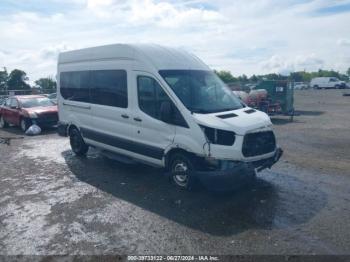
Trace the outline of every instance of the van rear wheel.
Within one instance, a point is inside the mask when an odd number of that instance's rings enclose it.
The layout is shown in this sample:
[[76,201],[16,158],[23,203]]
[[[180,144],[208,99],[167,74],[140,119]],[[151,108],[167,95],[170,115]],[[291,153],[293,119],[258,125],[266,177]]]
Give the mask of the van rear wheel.
[[170,157],[169,166],[169,167],[171,174],[171,179],[174,184],[179,188],[188,190],[192,190],[195,188],[196,184],[196,180],[192,172],[196,170],[195,169],[190,157],[184,154],[180,153],[176,153]]
[[75,128],[74,128],[70,131],[69,136],[70,134],[70,144],[73,152],[78,156],[82,156],[86,155],[87,151],[88,151],[89,147],[84,141],[81,135],[79,130]]

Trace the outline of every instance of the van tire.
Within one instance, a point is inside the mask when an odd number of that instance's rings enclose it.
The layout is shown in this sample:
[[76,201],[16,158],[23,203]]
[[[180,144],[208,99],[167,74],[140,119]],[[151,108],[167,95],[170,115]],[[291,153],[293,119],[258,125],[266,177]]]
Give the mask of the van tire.
[[8,126],[8,124],[3,117],[4,116],[0,116],[0,128],[7,128]]
[[78,156],[85,156],[89,148],[89,147],[84,141],[81,135],[79,130],[76,128],[72,128],[69,133],[70,141],[71,148],[74,153]]
[[186,154],[182,153],[176,153],[172,155],[171,154],[168,167],[171,175],[170,177],[173,184],[175,184],[178,188],[190,191],[195,189],[197,184],[197,182],[192,172],[196,170],[195,169],[193,162],[190,157]]

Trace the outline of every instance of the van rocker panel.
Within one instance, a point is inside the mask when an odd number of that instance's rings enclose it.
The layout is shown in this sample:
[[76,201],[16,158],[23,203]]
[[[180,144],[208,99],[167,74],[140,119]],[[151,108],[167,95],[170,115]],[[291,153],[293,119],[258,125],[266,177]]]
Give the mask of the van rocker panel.
[[111,135],[85,128],[80,128],[83,137],[92,140],[108,145],[126,150],[142,155],[148,156],[157,159],[162,159],[164,155],[164,149],[147,145],[142,143],[140,143],[126,139]]

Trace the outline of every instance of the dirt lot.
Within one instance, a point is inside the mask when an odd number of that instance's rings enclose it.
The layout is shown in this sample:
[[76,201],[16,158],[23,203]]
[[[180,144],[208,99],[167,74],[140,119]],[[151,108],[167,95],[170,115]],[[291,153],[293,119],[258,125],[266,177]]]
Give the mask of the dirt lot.
[[[255,184],[228,195],[216,195],[205,190],[194,192],[177,191],[167,181],[161,171],[141,165],[129,166],[107,160],[91,149],[87,158],[77,158],[72,154],[67,139],[58,137],[52,129],[39,136],[13,140],[9,146],[0,143],[0,254],[191,254],[349,254],[350,236],[350,97],[343,97],[339,90],[315,91],[297,91],[295,97],[297,110],[301,113],[292,124],[285,118],[275,118],[274,123],[279,142],[286,152],[283,158],[273,169],[260,173]],[[0,131],[0,137],[21,137],[19,129],[13,127]]]
[[275,128],[281,145],[285,150],[286,155],[284,159],[291,162],[297,166],[315,170],[320,172],[325,171],[329,173],[350,174],[350,97],[345,97],[341,95],[346,91],[336,90],[304,90],[295,92],[295,106],[301,115],[296,117],[293,124],[286,123],[286,119],[274,119]]

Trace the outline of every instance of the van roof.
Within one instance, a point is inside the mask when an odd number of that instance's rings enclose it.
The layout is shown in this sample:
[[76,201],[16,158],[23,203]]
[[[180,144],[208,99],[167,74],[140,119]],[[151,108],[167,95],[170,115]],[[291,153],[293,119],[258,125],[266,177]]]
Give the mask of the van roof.
[[204,64],[201,60],[192,54],[180,49],[161,46],[153,44],[115,44],[103,46],[94,47],[71,51],[60,53],[58,61],[58,64],[74,63],[79,62],[99,60],[136,60],[146,64],[152,64],[157,70],[166,69],[182,69],[205,70],[210,70],[208,66]]

